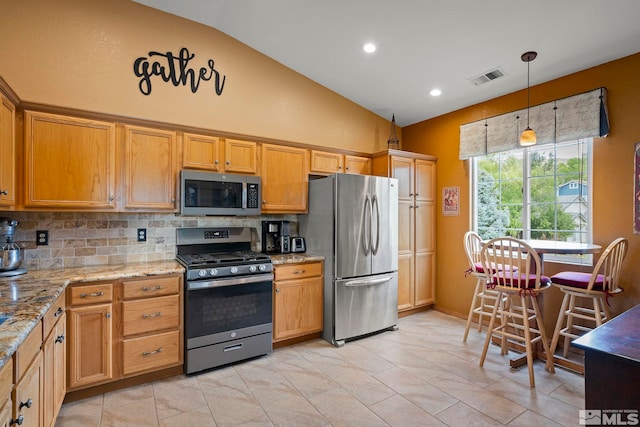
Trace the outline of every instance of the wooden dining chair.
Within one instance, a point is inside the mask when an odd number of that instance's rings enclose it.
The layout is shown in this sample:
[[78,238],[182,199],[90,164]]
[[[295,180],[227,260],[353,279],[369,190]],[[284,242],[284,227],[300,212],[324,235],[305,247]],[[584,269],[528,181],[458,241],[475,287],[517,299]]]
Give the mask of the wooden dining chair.
[[628,240],[624,238],[616,238],[603,252],[591,273],[571,271],[561,272],[551,277],[552,285],[560,289],[564,295],[555,328],[551,344],[551,353],[555,353],[560,336],[564,336],[563,351],[563,357],[567,357],[570,345],[570,341],[608,321],[610,317],[608,298],[622,291],[619,285],[621,267],[628,248]]
[[[493,266],[501,265],[503,269],[487,275],[487,287],[495,289],[498,294],[492,312],[479,365],[483,366],[492,336],[495,335],[501,337],[501,355],[507,354],[510,343],[521,343],[525,348],[531,389],[535,387],[533,365],[536,352],[535,344],[541,341],[546,357],[545,367],[549,372],[555,372],[537,298],[544,291],[550,287],[550,279],[542,274],[540,257],[532,247],[520,240],[508,237],[498,237],[490,240],[483,245],[480,254],[480,260],[485,271],[492,271]],[[500,303],[504,296],[504,302]],[[498,317],[500,322],[496,324]]]
[[498,293],[494,290],[486,288],[486,276],[485,271],[480,260],[480,253],[482,246],[482,240],[478,233],[473,231],[469,231],[464,234],[463,243],[469,266],[465,273],[465,276],[469,274],[476,278],[476,283],[464,333],[463,342],[466,342],[473,318],[477,315],[478,319],[478,331],[482,331],[483,317],[489,320]]

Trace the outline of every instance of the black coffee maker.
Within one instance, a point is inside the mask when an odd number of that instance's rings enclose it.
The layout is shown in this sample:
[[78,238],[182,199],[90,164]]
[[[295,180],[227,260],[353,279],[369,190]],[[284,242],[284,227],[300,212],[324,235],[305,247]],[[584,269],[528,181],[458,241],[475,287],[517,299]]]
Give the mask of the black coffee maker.
[[262,221],[262,252],[269,254],[281,254],[290,252],[290,232],[289,221]]

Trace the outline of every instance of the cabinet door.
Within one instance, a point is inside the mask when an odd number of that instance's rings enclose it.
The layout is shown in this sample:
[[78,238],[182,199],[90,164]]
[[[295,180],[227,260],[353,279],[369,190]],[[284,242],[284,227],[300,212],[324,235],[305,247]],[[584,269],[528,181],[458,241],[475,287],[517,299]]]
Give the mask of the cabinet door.
[[435,162],[431,161],[417,159],[415,162],[415,194],[416,200],[431,201],[435,201]]
[[267,212],[279,213],[298,212],[305,212],[307,208],[309,150],[292,147],[266,144],[262,144],[262,167],[261,171],[263,191],[263,200],[262,211]]
[[335,153],[315,150],[311,150],[310,159],[310,173],[319,174],[332,174],[344,171],[343,160],[343,155]]
[[29,368],[16,384],[13,394],[13,416],[14,420],[20,420],[22,416],[22,422],[17,421],[16,423],[24,427],[41,427],[43,420],[43,410],[42,406],[43,402],[43,367],[42,352],[39,352]]
[[0,94],[0,206],[15,206],[15,107],[8,99]]
[[391,165],[392,177],[397,178],[399,183],[398,193],[398,197],[400,200],[405,199],[413,199],[414,189],[414,163],[412,159],[404,158],[405,157],[391,156]]
[[398,286],[399,293],[398,298],[399,310],[405,310],[413,307],[414,301],[414,259],[415,237],[414,229],[415,219],[414,205],[412,200],[399,200],[398,205]]
[[12,422],[12,402],[10,398],[8,398],[3,401],[5,402],[0,402],[0,427],[12,427],[13,423]]
[[257,171],[257,143],[249,141],[244,141],[232,139],[225,139],[225,158],[224,171],[229,172],[251,174],[255,174]]
[[407,252],[398,254],[398,311],[410,309],[414,307],[414,254],[411,252]]
[[55,425],[55,421],[66,394],[66,343],[65,339],[66,323],[66,316],[63,314],[53,328],[50,334],[44,343],[43,351],[44,355],[44,398],[43,402],[44,410],[44,427],[51,427]]
[[275,292],[274,299],[274,340],[276,341],[321,331],[323,326],[323,297],[322,293],[323,285],[322,277],[311,278],[274,283]]
[[68,338],[68,361],[69,377],[68,388],[72,389],[108,381],[113,379],[113,370],[112,303],[79,307],[75,307],[68,310],[69,333]]
[[415,232],[416,236],[415,251],[415,305],[419,306],[435,302],[435,252],[436,248],[435,235],[435,228],[436,206],[435,202],[416,202],[415,209]]
[[115,198],[115,177],[116,173],[115,160],[115,125],[112,123],[27,111],[25,115],[25,138],[26,152],[25,167],[26,207],[54,207],[100,209],[112,209],[116,207]]
[[124,163],[125,209],[164,210],[176,210],[175,195],[177,185],[176,158],[176,143],[177,137],[175,132],[132,126],[125,126]]
[[356,174],[371,175],[371,159],[369,158],[357,156],[353,156],[345,155],[345,173]]
[[182,166],[185,168],[190,168],[214,171],[221,171],[221,146],[219,138],[215,137],[185,133],[183,136],[183,157]]

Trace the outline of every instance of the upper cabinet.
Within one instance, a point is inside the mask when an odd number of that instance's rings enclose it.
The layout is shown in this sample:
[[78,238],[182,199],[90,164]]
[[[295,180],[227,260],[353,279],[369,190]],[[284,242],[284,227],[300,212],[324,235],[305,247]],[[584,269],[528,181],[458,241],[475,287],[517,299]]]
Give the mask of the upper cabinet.
[[305,149],[269,144],[262,144],[262,161],[261,166],[262,190],[263,201],[261,210],[265,213],[277,213],[306,212],[307,208],[309,152]]
[[343,155],[338,153],[314,150],[311,150],[310,167],[310,173],[315,174],[327,175],[336,173],[371,174],[371,159],[364,157],[347,155]]
[[124,125],[124,209],[165,210],[172,211],[176,209],[177,166],[177,132],[136,126]]
[[116,158],[115,125],[112,123],[44,113],[25,111],[25,198],[24,203],[26,207],[43,207],[93,209],[107,210],[116,208]]
[[13,207],[16,201],[15,194],[15,108],[13,104],[10,100],[0,93],[0,206],[5,207]]
[[257,143],[249,141],[245,141],[233,139],[227,139],[209,136],[185,133],[183,137],[183,158],[182,165],[184,168],[208,170],[218,172],[225,172],[249,174],[257,174]]

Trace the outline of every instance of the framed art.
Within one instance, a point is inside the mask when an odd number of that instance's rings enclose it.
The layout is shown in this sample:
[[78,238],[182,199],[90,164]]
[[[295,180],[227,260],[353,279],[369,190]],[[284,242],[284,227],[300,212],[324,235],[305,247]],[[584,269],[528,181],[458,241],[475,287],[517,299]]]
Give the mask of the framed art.
[[634,210],[634,234],[640,234],[640,142],[635,144],[634,157],[634,204],[633,202]]
[[459,200],[460,190],[460,186],[455,186],[451,187],[444,187],[443,190],[442,197],[443,215],[448,216],[455,216],[459,215],[460,211]]

